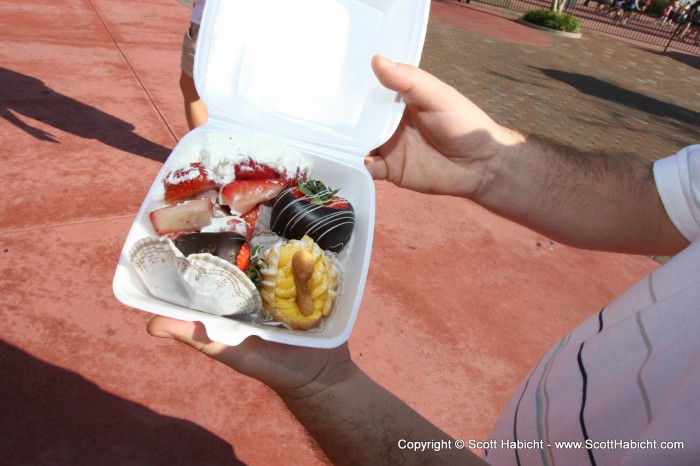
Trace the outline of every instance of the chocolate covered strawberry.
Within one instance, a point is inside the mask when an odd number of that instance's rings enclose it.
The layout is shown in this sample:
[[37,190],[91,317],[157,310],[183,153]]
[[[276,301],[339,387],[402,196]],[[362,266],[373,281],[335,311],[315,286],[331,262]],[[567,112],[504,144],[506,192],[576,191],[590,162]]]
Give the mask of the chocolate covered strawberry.
[[278,195],[273,204],[271,215],[271,230],[283,237],[289,239],[300,239],[306,235],[313,239],[322,249],[334,252],[340,252],[350,240],[354,227],[354,210],[349,201],[337,195],[338,190],[332,190],[319,181],[311,180],[304,182],[300,180],[296,187],[287,188]]
[[250,247],[248,241],[241,234],[230,232],[200,232],[183,234],[173,241],[175,245],[186,257],[192,254],[204,253],[208,253],[221,258],[235,265],[243,271],[247,271],[250,265],[251,260]]
[[182,200],[191,199],[207,191],[218,188],[219,184],[215,175],[200,163],[191,163],[187,167],[183,167],[173,170],[167,174],[163,181],[164,187],[164,199],[166,203],[171,204],[178,202]]

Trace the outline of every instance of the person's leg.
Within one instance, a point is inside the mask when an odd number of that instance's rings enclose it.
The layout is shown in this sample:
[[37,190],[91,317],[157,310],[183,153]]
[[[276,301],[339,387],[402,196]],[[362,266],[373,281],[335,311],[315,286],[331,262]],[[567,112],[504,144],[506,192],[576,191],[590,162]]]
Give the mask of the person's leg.
[[628,25],[628,22],[632,13],[632,10],[627,9],[623,11],[620,22],[621,25],[626,26]]
[[206,108],[199,96],[196,89],[193,78],[189,76],[182,70],[180,80],[180,88],[181,88],[184,100],[185,113],[188,125],[190,129],[203,125],[208,120],[208,113]]
[[183,37],[181,60],[180,66],[181,74],[179,82],[184,100],[184,106],[187,123],[190,130],[196,127],[203,125],[208,119],[208,112],[197,91],[192,77],[194,64],[194,57],[197,37],[199,30],[199,24],[190,23],[190,27],[185,33]]

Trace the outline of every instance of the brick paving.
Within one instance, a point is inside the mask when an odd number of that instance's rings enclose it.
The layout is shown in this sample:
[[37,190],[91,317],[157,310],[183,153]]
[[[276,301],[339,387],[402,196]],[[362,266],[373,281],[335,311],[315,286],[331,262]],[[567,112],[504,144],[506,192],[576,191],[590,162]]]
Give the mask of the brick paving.
[[620,150],[654,160],[672,153],[683,146],[700,142],[700,57],[674,52],[666,54],[646,48],[641,44],[630,44],[595,31],[583,31],[581,39],[572,39],[534,30],[518,24],[533,36],[547,36],[552,45],[537,45],[534,40],[521,40],[501,27],[492,27],[489,32],[475,27],[486,14],[514,19],[520,14],[503,10],[491,10],[480,4],[461,5],[455,2],[433,1],[433,13],[429,27],[421,66],[462,92],[502,124],[529,133],[550,138],[588,151],[601,152]]
[[[276,396],[258,383],[175,343],[149,337],[143,329],[149,316],[119,304],[110,290],[115,266],[135,214],[176,137],[187,132],[177,80],[181,37],[190,12],[173,1],[59,0],[2,1],[6,46],[0,49],[0,140],[3,144],[0,213],[0,371],[9,382],[1,385],[0,452],[4,465],[146,464],[150,465],[195,464],[308,465],[324,464],[315,454],[302,428],[285,410]],[[646,258],[577,250],[550,241],[459,198],[422,195],[377,182],[376,225],[370,272],[350,346],[354,358],[367,373],[453,437],[485,440],[503,405],[530,366],[565,333],[656,266]],[[578,40],[556,38],[515,23],[510,12],[492,13],[478,5],[434,0],[423,67],[460,89],[504,124],[597,150],[609,149],[622,141],[625,150],[661,156],[698,139],[698,66],[591,33]],[[448,251],[435,267],[436,252]]]

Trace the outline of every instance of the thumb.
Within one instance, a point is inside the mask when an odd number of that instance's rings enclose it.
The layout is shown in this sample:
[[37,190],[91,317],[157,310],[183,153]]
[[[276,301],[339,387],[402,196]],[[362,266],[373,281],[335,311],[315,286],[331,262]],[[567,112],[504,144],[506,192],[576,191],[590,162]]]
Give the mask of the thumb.
[[200,322],[190,322],[178,320],[161,316],[155,316],[147,323],[147,331],[150,335],[163,338],[171,338],[186,344],[199,351],[207,355],[216,359],[222,359],[218,357],[228,346],[213,341],[208,337],[204,325]]
[[406,103],[427,111],[448,111],[458,108],[464,97],[457,91],[432,75],[414,66],[398,63],[379,55],[375,55],[372,59],[371,65],[376,76],[382,85],[391,90],[398,92]]
[[201,322],[190,322],[178,320],[162,316],[155,316],[147,323],[147,332],[152,336],[176,340],[189,346],[219,362],[224,364],[245,375],[255,378],[272,386],[279,381],[273,377],[277,374],[272,370],[272,374],[265,373],[270,367],[269,362],[257,356],[262,355],[267,355],[271,345],[257,337],[251,337],[246,339],[240,344],[236,346],[230,346],[213,341],[207,336],[206,329]]

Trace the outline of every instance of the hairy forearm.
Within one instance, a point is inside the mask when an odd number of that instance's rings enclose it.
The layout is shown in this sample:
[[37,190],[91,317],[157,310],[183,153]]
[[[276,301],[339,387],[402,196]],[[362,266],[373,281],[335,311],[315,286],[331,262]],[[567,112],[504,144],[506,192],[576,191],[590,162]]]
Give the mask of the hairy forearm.
[[489,166],[489,183],[478,192],[474,200],[491,210],[560,242],[582,248],[652,255],[670,255],[683,248],[687,243],[670,221],[659,198],[653,177],[651,164],[635,157],[616,154],[596,154],[577,152],[572,149],[528,136],[526,142],[514,146],[494,157]]
[[[400,400],[377,384],[355,366],[349,371],[349,375],[327,386],[316,389],[307,389],[300,393],[280,393],[283,400],[294,415],[306,428],[333,464],[431,464],[486,464],[470,451],[456,448],[453,440],[446,434],[417,413]],[[406,442],[434,442],[424,451],[416,451],[406,448]],[[440,444],[436,449],[429,447]]]

